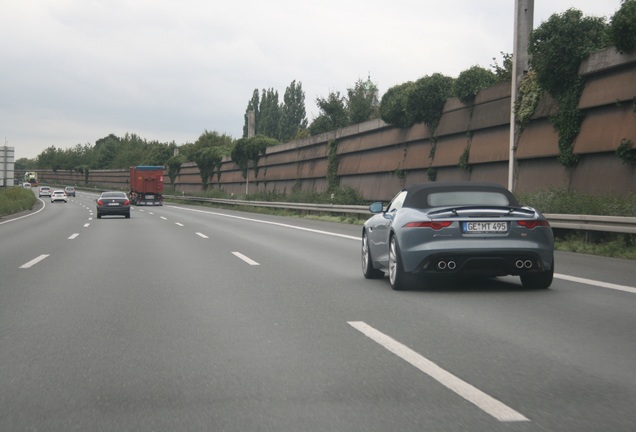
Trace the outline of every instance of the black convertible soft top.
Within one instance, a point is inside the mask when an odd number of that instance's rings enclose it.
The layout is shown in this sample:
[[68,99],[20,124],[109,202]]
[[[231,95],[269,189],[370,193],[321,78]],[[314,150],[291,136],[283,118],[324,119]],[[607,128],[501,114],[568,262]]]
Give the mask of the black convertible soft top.
[[484,182],[432,182],[430,183],[417,184],[406,187],[407,194],[403,206],[413,208],[426,208],[430,207],[428,197],[432,194],[443,192],[491,192],[500,194],[506,197],[510,206],[518,207],[519,203],[513,194],[506,188],[498,183]]

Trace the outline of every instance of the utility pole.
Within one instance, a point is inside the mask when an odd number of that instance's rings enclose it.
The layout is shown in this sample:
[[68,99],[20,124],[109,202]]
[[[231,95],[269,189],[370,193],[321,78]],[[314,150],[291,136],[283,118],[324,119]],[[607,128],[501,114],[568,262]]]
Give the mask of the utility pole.
[[[255,134],[255,129],[256,125],[255,112],[254,110],[250,110],[247,114],[248,115],[247,132],[247,139],[252,138]],[[246,182],[246,198],[247,200],[249,181],[249,160],[245,163],[247,163]]]
[[529,69],[529,57],[528,50],[530,34],[533,28],[534,0],[515,0],[514,39],[511,90],[510,127],[509,152],[508,189],[513,193],[516,185],[515,173],[516,151],[518,134],[517,133],[516,116],[514,111],[514,107],[517,96],[519,86],[521,81]]

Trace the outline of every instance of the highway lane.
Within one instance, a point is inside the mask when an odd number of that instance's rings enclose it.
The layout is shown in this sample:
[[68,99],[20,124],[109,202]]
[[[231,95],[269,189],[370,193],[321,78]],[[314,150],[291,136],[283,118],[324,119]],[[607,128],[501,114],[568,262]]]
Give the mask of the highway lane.
[[[366,281],[360,276],[358,227],[184,206],[134,209],[131,220],[108,218],[95,221],[80,203],[90,204],[90,197],[80,198],[64,207],[63,219],[45,211],[37,222],[65,235],[28,237],[26,226],[0,225],[0,238],[25,234],[29,245],[12,251],[23,259],[51,250],[50,256],[28,269],[7,268],[5,243],[0,244],[2,282],[0,297],[0,430],[356,430],[484,430],[561,431],[634,430],[636,398],[634,328],[634,294],[558,279],[549,291],[523,291],[517,279],[459,282],[431,289],[401,293],[391,291],[386,280]],[[633,263],[558,253],[560,271],[619,284],[629,283]],[[479,391],[472,402],[394,353],[386,346],[359,330],[362,322]],[[490,396],[527,420],[503,421],[480,407]],[[65,234],[80,232],[72,241]]]

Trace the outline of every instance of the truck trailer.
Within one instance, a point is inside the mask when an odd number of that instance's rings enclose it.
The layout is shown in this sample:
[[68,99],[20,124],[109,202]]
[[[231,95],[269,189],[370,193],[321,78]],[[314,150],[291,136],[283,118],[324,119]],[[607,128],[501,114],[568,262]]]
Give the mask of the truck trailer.
[[163,199],[162,195],[164,184],[164,166],[134,166],[130,168],[130,193],[129,193],[131,204],[136,205],[151,205],[153,206],[162,205]]

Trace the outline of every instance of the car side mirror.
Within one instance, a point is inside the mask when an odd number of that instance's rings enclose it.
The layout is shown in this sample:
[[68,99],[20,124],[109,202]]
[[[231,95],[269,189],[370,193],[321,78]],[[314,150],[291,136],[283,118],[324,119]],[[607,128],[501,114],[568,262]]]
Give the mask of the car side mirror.
[[372,213],[381,213],[383,210],[383,203],[381,202],[373,202],[369,207],[369,211]]

